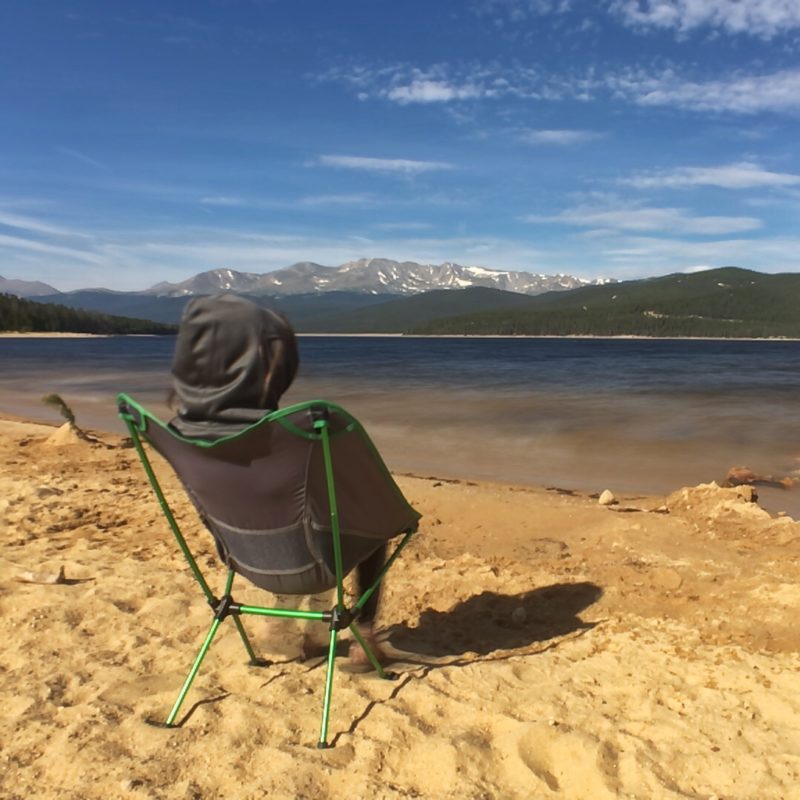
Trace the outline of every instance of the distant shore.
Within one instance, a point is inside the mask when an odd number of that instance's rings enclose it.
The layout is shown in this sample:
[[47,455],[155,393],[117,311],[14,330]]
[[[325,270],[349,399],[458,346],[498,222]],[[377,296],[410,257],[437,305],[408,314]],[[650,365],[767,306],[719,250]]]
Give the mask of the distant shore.
[[782,337],[721,337],[679,336],[649,336],[629,334],[613,335],[598,335],[580,334],[558,335],[504,334],[415,334],[393,333],[311,333],[297,332],[299,337],[328,337],[357,338],[362,337],[379,338],[458,339],[491,339],[576,340],[610,340],[675,341],[736,341],[775,342],[779,341],[792,342],[799,342],[800,338]]
[[[602,340],[681,341],[739,341],[772,342],[799,342],[800,338],[782,337],[710,337],[682,336],[648,336],[629,334],[613,335],[596,335],[582,334],[560,335],[500,334],[414,334],[378,332],[372,333],[355,333],[333,332],[326,333],[306,332],[297,332],[298,336],[304,338],[323,338],[327,337],[350,338],[407,338],[430,339],[468,339],[472,340],[509,339],[572,340],[576,339],[587,340]],[[103,334],[68,332],[0,332],[0,338],[109,338],[119,336],[141,337],[146,336],[169,336],[175,334]]]
[[139,338],[144,337],[167,336],[176,335],[169,333],[165,334],[135,333],[122,334],[114,333],[105,334],[93,333],[71,332],[6,332],[0,332],[0,338],[104,338],[108,338],[122,336]]
[[109,334],[76,333],[78,332],[17,332],[5,331],[0,333],[0,338],[106,338]]

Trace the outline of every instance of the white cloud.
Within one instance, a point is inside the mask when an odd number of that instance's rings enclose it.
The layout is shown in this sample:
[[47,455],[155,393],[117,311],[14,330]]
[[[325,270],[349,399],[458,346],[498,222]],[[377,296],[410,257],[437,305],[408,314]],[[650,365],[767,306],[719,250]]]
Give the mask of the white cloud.
[[424,69],[408,65],[398,65],[369,72],[362,69],[358,74],[361,100],[373,97],[382,98],[401,105],[418,104],[447,103],[496,97],[503,93],[505,87],[499,84],[495,68],[489,69],[476,65],[458,69],[446,64],[433,64]]
[[375,230],[392,231],[399,231],[403,230],[416,231],[430,230],[434,227],[431,223],[410,221],[408,222],[397,222],[377,223],[372,226]]
[[555,223],[602,230],[647,232],[666,232],[674,234],[707,235],[720,235],[755,230],[761,227],[761,221],[752,217],[696,216],[689,213],[684,209],[665,207],[628,207],[606,208],[580,206],[551,216],[531,215],[523,217],[523,221],[538,223]]
[[572,5],[571,0],[480,0],[472,5],[478,15],[493,16],[499,20],[506,17],[512,22],[521,22],[530,17],[538,17],[553,14],[562,14],[568,12]]
[[310,195],[302,197],[299,201],[300,205],[309,207],[332,206],[357,206],[376,203],[378,202],[374,197],[368,194],[336,194]]
[[727,112],[754,114],[765,112],[800,112],[800,70],[794,69],[761,75],[739,75],[726,79],[701,82],[684,80],[672,71],[653,76],[638,72],[632,72],[608,76],[605,85],[619,96],[644,106],[670,106],[696,111]]
[[518,140],[527,144],[536,145],[561,145],[565,146],[584,143],[601,138],[602,134],[596,132],[583,130],[559,129],[550,130],[546,129],[530,129],[517,132]]
[[730,34],[749,34],[768,39],[800,27],[800,3],[795,0],[613,0],[608,6],[612,12],[620,16],[625,24],[639,29],[650,28],[673,29],[684,34],[699,28],[710,28],[724,31]]
[[224,195],[203,197],[200,201],[201,205],[222,208],[260,210],[312,209],[327,206],[356,206],[379,202],[374,196],[364,193],[354,193],[350,194],[327,194],[302,196],[296,199],[283,198],[279,200],[268,198],[249,198]]
[[694,266],[716,266],[734,265],[770,273],[796,271],[797,259],[796,255],[800,250],[800,237],[778,237],[766,239],[718,239],[710,241],[687,241],[675,238],[629,237],[619,240],[606,249],[596,251],[596,258],[607,265],[615,277],[665,274],[671,271],[686,271]]
[[91,237],[85,234],[60,226],[29,217],[7,212],[0,210],[0,227],[7,227],[30,234],[41,234],[69,238],[90,239]]
[[210,196],[201,198],[200,202],[205,205],[219,206],[224,207],[243,207],[249,205],[248,201],[240,197],[228,196]]
[[800,111],[800,67],[761,74],[734,73],[723,78],[708,80],[692,80],[672,68],[655,72],[637,68],[602,74],[590,69],[583,74],[546,74],[534,67],[474,63],[466,66],[438,64],[422,69],[404,63],[370,69],[363,67],[328,71],[317,80],[339,83],[352,89],[363,101],[381,99],[403,105],[436,103],[450,106],[458,101],[521,100],[558,102],[568,100],[592,101],[608,97],[646,107],[672,107],[692,111],[756,115],[764,112],[796,114]]
[[71,261],[83,262],[93,264],[98,264],[102,262],[102,258],[93,252],[65,246],[14,236],[0,234],[0,253],[6,250],[11,251],[26,251],[49,256],[56,256]]
[[409,64],[398,64],[376,67],[355,66],[345,69],[338,68],[329,70],[315,79],[321,82],[333,82],[349,87],[361,101],[380,99],[403,105],[440,103],[448,104],[460,101],[498,99],[506,97],[557,100],[567,97],[587,98],[588,87],[596,81],[577,79],[566,80],[559,76],[546,77],[533,67],[504,67],[495,63],[488,65],[474,63],[462,66],[441,63],[431,65],[423,69]]
[[70,156],[72,158],[93,166],[105,169],[106,165],[99,161],[84,154],[76,150],[62,146],[57,146],[56,149],[63,154]]
[[417,79],[406,85],[395,86],[385,92],[387,98],[402,105],[413,103],[427,103],[448,102],[456,100],[463,100],[476,99],[487,95],[487,89],[474,84],[467,84],[458,86],[442,81]]
[[741,162],[717,167],[681,167],[671,170],[643,173],[619,182],[638,188],[683,188],[697,186],[713,186],[728,189],[742,189],[788,187],[800,184],[800,175],[774,172],[763,169],[758,164],[750,162]]
[[429,161],[421,161],[405,159],[391,159],[336,155],[322,155],[318,163],[324,166],[372,172],[409,175],[414,175],[428,172],[453,169],[452,165],[443,162]]

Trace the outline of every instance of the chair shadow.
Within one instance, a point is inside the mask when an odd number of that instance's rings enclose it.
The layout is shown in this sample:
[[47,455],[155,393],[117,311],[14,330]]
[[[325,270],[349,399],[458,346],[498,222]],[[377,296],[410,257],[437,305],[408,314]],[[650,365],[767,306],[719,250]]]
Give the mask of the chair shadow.
[[486,591],[460,602],[447,611],[426,610],[422,612],[416,625],[401,623],[390,626],[386,631],[389,644],[394,648],[410,653],[436,658],[473,653],[484,656],[499,650],[515,650],[581,630],[592,629],[596,623],[584,623],[578,615],[602,597],[602,588],[590,582],[556,584],[513,595],[507,595]]

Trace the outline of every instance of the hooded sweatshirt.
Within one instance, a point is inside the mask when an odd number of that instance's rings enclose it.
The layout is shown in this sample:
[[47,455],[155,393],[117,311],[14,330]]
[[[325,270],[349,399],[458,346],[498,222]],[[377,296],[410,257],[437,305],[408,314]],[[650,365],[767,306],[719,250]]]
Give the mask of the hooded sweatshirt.
[[231,293],[193,298],[184,309],[178,334],[172,368],[173,386],[178,402],[178,414],[170,423],[185,436],[214,438],[234,433],[257,421],[267,413],[276,409],[280,398],[292,383],[298,368],[299,359],[294,332],[284,316]]

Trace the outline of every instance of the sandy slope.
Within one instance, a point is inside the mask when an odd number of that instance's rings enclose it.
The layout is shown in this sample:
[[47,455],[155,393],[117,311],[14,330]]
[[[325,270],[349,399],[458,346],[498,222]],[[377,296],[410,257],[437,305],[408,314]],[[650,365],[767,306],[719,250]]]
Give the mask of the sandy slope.
[[[298,658],[299,631],[283,647],[270,642],[266,622],[245,620],[258,646],[277,663],[263,669],[249,668],[232,625],[219,636],[194,686],[182,728],[165,731],[147,722],[165,717],[210,621],[210,615],[164,524],[133,452],[111,436],[93,445],[38,425],[0,421],[0,607],[6,628],[0,655],[0,798],[616,798],[800,798],[800,523],[771,517],[747,499],[749,490],[687,489],[666,498],[624,498],[618,506],[600,507],[595,499],[559,491],[455,482],[409,476],[398,478],[408,497],[424,514],[422,531],[388,580],[381,615],[384,634],[399,658],[397,682],[337,671],[331,725],[334,749],[315,749],[324,675],[318,661]],[[175,507],[205,567],[214,564],[213,547],[178,492]],[[268,603],[263,593],[242,585],[236,599]]]

